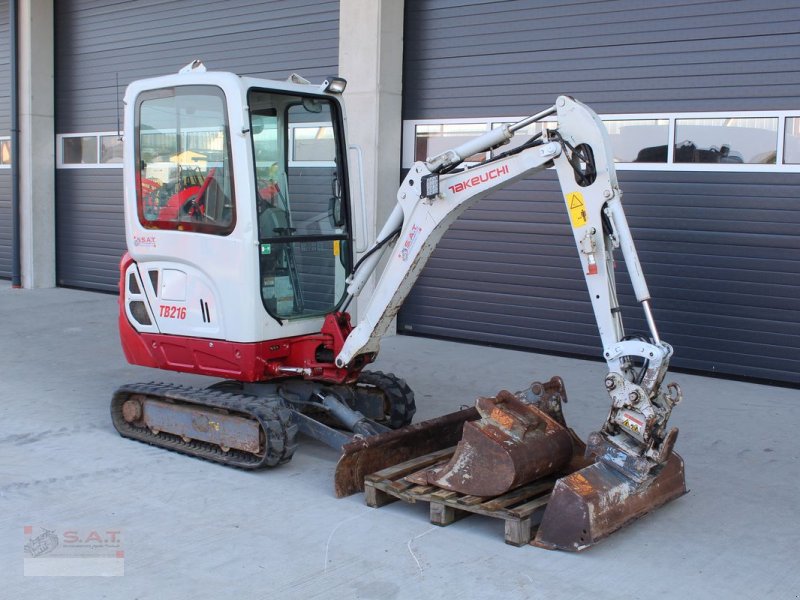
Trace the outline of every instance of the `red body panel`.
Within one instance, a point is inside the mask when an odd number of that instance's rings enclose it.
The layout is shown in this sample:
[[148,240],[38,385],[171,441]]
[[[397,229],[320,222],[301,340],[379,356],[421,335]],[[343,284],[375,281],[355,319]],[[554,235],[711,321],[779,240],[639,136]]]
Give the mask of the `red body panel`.
[[[225,378],[248,382],[265,381],[302,375],[306,379],[336,383],[354,382],[367,360],[363,360],[353,367],[342,369],[336,367],[332,360],[339,352],[352,327],[348,313],[335,313],[327,315],[320,333],[273,340],[248,343],[162,334],[138,332],[129,321],[125,309],[126,282],[124,274],[133,261],[126,252],[120,263],[119,331],[124,354],[130,364]],[[331,358],[331,362],[318,362],[318,352],[322,347]],[[304,369],[302,373],[283,369]]]

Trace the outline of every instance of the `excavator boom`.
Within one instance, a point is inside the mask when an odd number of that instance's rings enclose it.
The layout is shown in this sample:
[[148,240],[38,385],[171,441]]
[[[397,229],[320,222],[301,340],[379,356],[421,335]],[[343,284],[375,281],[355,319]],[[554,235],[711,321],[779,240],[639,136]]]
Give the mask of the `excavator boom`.
[[[367,258],[349,280],[349,297],[357,296],[385,253],[389,257],[368,306],[335,359],[341,369],[362,355],[373,356],[379,349],[380,341],[443,234],[466,209],[485,196],[522,178],[553,165],[557,174],[609,370],[604,383],[612,407],[602,428],[591,435],[583,464],[577,454],[585,452],[582,444],[571,444],[570,431],[523,395],[502,391],[495,397],[478,399],[475,412],[454,413],[431,425],[433,430],[449,423],[447,443],[452,439],[454,422],[463,421],[462,435],[450,462],[408,477],[409,481],[475,496],[497,496],[542,477],[560,475],[536,541],[540,547],[581,550],[648,511],[685,493],[682,458],[672,452],[678,429],[666,429],[672,408],[682,397],[676,383],[661,389],[673,349],[659,337],[650,305],[650,295],[623,208],[611,147],[605,127],[593,111],[574,99],[562,95],[553,107],[518,123],[495,130],[444,153],[413,165],[397,193],[397,204]],[[404,447],[402,458],[409,458],[408,447],[432,437],[421,434],[425,425],[381,435],[360,446],[345,448],[344,464],[359,464],[359,454],[370,454],[369,467],[376,470],[391,463],[389,448]],[[637,299],[642,308],[650,335],[626,336],[614,277],[614,250],[620,249]],[[498,149],[519,130],[556,113],[558,126],[509,151],[462,170],[455,170],[468,156]],[[344,467],[337,471],[337,490],[353,490],[353,470]],[[430,443],[418,444],[419,455],[430,451]]]

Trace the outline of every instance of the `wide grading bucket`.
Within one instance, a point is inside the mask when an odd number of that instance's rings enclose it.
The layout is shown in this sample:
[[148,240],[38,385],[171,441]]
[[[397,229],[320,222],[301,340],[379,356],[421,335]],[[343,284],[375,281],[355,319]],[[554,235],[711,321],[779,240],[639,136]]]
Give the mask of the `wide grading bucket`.
[[587,548],[617,530],[653,510],[686,493],[683,459],[673,451],[665,464],[659,466],[641,483],[634,481],[615,468],[604,462],[598,461],[557,481],[549,501],[533,544],[542,548],[577,551]]
[[[482,417],[478,409],[471,407],[392,431],[369,437],[356,436],[353,440],[342,447],[342,455],[337,464],[334,479],[336,497],[342,497],[364,490],[364,477],[385,468],[431,453],[455,446],[461,441],[465,425],[478,421]],[[510,404],[518,413],[526,411],[520,409],[519,403],[534,405],[546,414],[536,413],[534,417],[538,426],[546,429],[545,435],[560,426],[567,434],[572,447],[570,453],[569,466],[564,472],[571,472],[588,464],[582,458],[585,446],[573,432],[565,427],[561,404],[567,400],[562,378],[556,376],[544,383],[534,382],[529,389],[514,395],[505,392],[502,397],[514,396],[519,402]],[[524,415],[510,415],[504,418],[499,410],[493,414],[505,422],[509,419],[514,420],[523,428]],[[523,455],[512,449],[511,462]],[[505,406],[506,402],[500,402],[500,410]],[[484,404],[484,411],[490,412],[489,407]],[[563,451],[564,442],[562,438],[560,442]],[[514,434],[521,434],[519,428]]]
[[411,425],[389,432],[367,437],[357,436],[342,447],[342,454],[337,464],[334,479],[335,495],[341,498],[364,490],[364,477],[387,467],[456,445],[461,438],[464,423],[479,418],[475,408],[467,408],[437,418]]

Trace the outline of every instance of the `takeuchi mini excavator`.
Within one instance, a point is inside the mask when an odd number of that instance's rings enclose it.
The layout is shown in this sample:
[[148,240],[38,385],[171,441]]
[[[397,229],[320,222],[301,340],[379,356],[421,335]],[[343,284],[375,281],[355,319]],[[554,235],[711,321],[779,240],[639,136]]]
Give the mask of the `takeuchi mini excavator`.
[[[366,474],[455,445],[451,461],[414,475],[421,483],[480,497],[499,495],[546,476],[556,481],[534,543],[545,548],[581,550],[648,511],[685,493],[683,461],[673,450],[678,429],[668,429],[669,416],[682,395],[676,384],[663,385],[673,348],[660,338],[651,312],[650,297],[623,210],[607,130],[592,110],[568,96],[558,97],[554,106],[413,165],[398,190],[396,206],[371,246],[366,245],[365,205],[358,150],[345,144],[344,80],[334,77],[317,86],[296,75],[280,82],[209,71],[197,60],[176,74],[132,83],[125,92],[124,205],[128,251],[121,261],[119,329],[125,354],[131,364],[217,377],[222,381],[203,389],[160,383],[124,385],[114,393],[110,411],[120,435],[208,460],[247,469],[272,467],[291,460],[299,431],[342,451],[334,482],[339,497],[363,489]],[[602,384],[611,402],[607,419],[585,444],[566,424],[561,409],[564,387],[559,377],[521,392],[478,398],[476,406],[412,426],[415,396],[401,377],[365,368],[376,358],[382,338],[445,231],[468,207],[494,191],[551,166],[557,174],[609,370]],[[615,288],[614,251],[619,249],[650,331],[645,335],[626,335]],[[347,310],[374,273],[380,276],[365,308],[353,323]],[[557,128],[545,128],[542,119],[555,114]]]

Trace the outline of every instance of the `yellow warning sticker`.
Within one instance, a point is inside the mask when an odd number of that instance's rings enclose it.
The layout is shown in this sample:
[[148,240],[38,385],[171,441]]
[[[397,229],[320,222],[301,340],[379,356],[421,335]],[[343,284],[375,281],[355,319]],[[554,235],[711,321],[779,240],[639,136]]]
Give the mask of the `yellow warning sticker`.
[[571,222],[573,229],[577,229],[586,225],[588,221],[588,216],[586,211],[586,207],[582,193],[577,191],[566,194],[566,202],[569,212]]

